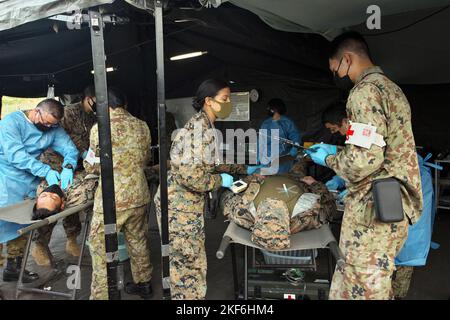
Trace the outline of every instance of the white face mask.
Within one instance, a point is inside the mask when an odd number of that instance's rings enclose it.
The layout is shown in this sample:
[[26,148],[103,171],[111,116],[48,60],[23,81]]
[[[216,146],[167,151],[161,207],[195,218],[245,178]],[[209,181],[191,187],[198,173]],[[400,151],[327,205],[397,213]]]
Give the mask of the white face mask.
[[297,201],[296,205],[294,207],[293,212],[291,218],[295,217],[297,215],[307,211],[313,209],[314,207],[318,202],[320,198],[320,196],[316,194],[310,193],[303,193]]

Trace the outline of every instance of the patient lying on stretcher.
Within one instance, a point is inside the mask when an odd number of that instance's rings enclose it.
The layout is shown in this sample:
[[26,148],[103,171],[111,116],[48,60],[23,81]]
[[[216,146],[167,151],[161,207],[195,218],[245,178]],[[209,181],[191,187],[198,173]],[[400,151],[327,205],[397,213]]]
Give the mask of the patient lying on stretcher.
[[[83,204],[93,199],[98,182],[98,176],[89,175],[83,170],[75,172],[73,182],[65,193],[58,185],[49,186],[44,178],[37,189],[37,196],[36,203],[33,209],[33,219],[43,219],[75,206]],[[37,264],[41,266],[50,266],[52,257],[48,246],[52,235],[53,229],[57,222],[43,227],[36,230],[33,240],[34,245],[31,253]],[[80,255],[80,249],[76,239],[81,230],[81,224],[79,218],[79,214],[75,213],[63,219],[63,224],[67,237],[66,252],[75,257]]]
[[220,204],[225,217],[234,222],[238,225],[252,231],[251,239],[255,244],[270,250],[280,250],[290,248],[290,235],[305,230],[316,229],[331,221],[337,212],[335,198],[322,183],[301,173],[295,171],[295,166],[291,172],[285,175],[267,176],[253,175],[244,179],[248,184],[247,190],[237,194],[227,190],[222,196]]

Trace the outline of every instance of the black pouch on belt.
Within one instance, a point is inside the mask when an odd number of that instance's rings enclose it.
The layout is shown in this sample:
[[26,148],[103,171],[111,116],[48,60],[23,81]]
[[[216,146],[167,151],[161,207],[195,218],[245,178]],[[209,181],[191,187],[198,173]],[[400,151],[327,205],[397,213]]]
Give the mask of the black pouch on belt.
[[404,218],[404,214],[402,204],[402,198],[401,194],[400,183],[397,179],[393,178],[387,178],[385,179],[375,180],[372,185],[372,190],[374,202],[375,212],[376,219],[381,222],[390,223],[401,222]]

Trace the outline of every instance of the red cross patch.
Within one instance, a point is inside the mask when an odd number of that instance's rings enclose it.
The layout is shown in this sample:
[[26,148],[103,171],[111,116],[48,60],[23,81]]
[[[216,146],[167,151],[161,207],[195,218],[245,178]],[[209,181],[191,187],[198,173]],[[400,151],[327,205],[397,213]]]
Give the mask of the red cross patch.
[[354,130],[352,130],[352,125],[349,125],[346,136],[346,140],[348,140],[350,136],[353,136],[354,132]]

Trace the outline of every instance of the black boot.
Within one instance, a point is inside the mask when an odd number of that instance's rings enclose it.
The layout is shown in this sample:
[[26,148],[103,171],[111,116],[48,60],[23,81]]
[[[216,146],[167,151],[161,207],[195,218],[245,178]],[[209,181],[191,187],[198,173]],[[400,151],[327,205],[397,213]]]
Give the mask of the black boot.
[[150,299],[152,296],[152,290],[151,281],[147,281],[149,282],[141,283],[128,282],[125,287],[125,292],[132,295],[139,295],[141,298],[146,299]]
[[[13,281],[17,281],[19,278],[20,271],[22,264],[22,258],[24,257],[17,257],[15,258],[8,258],[6,267],[3,272],[3,281],[8,282]],[[38,279],[39,279],[39,277],[36,273],[25,270],[23,275],[22,282],[25,283],[30,283]]]

